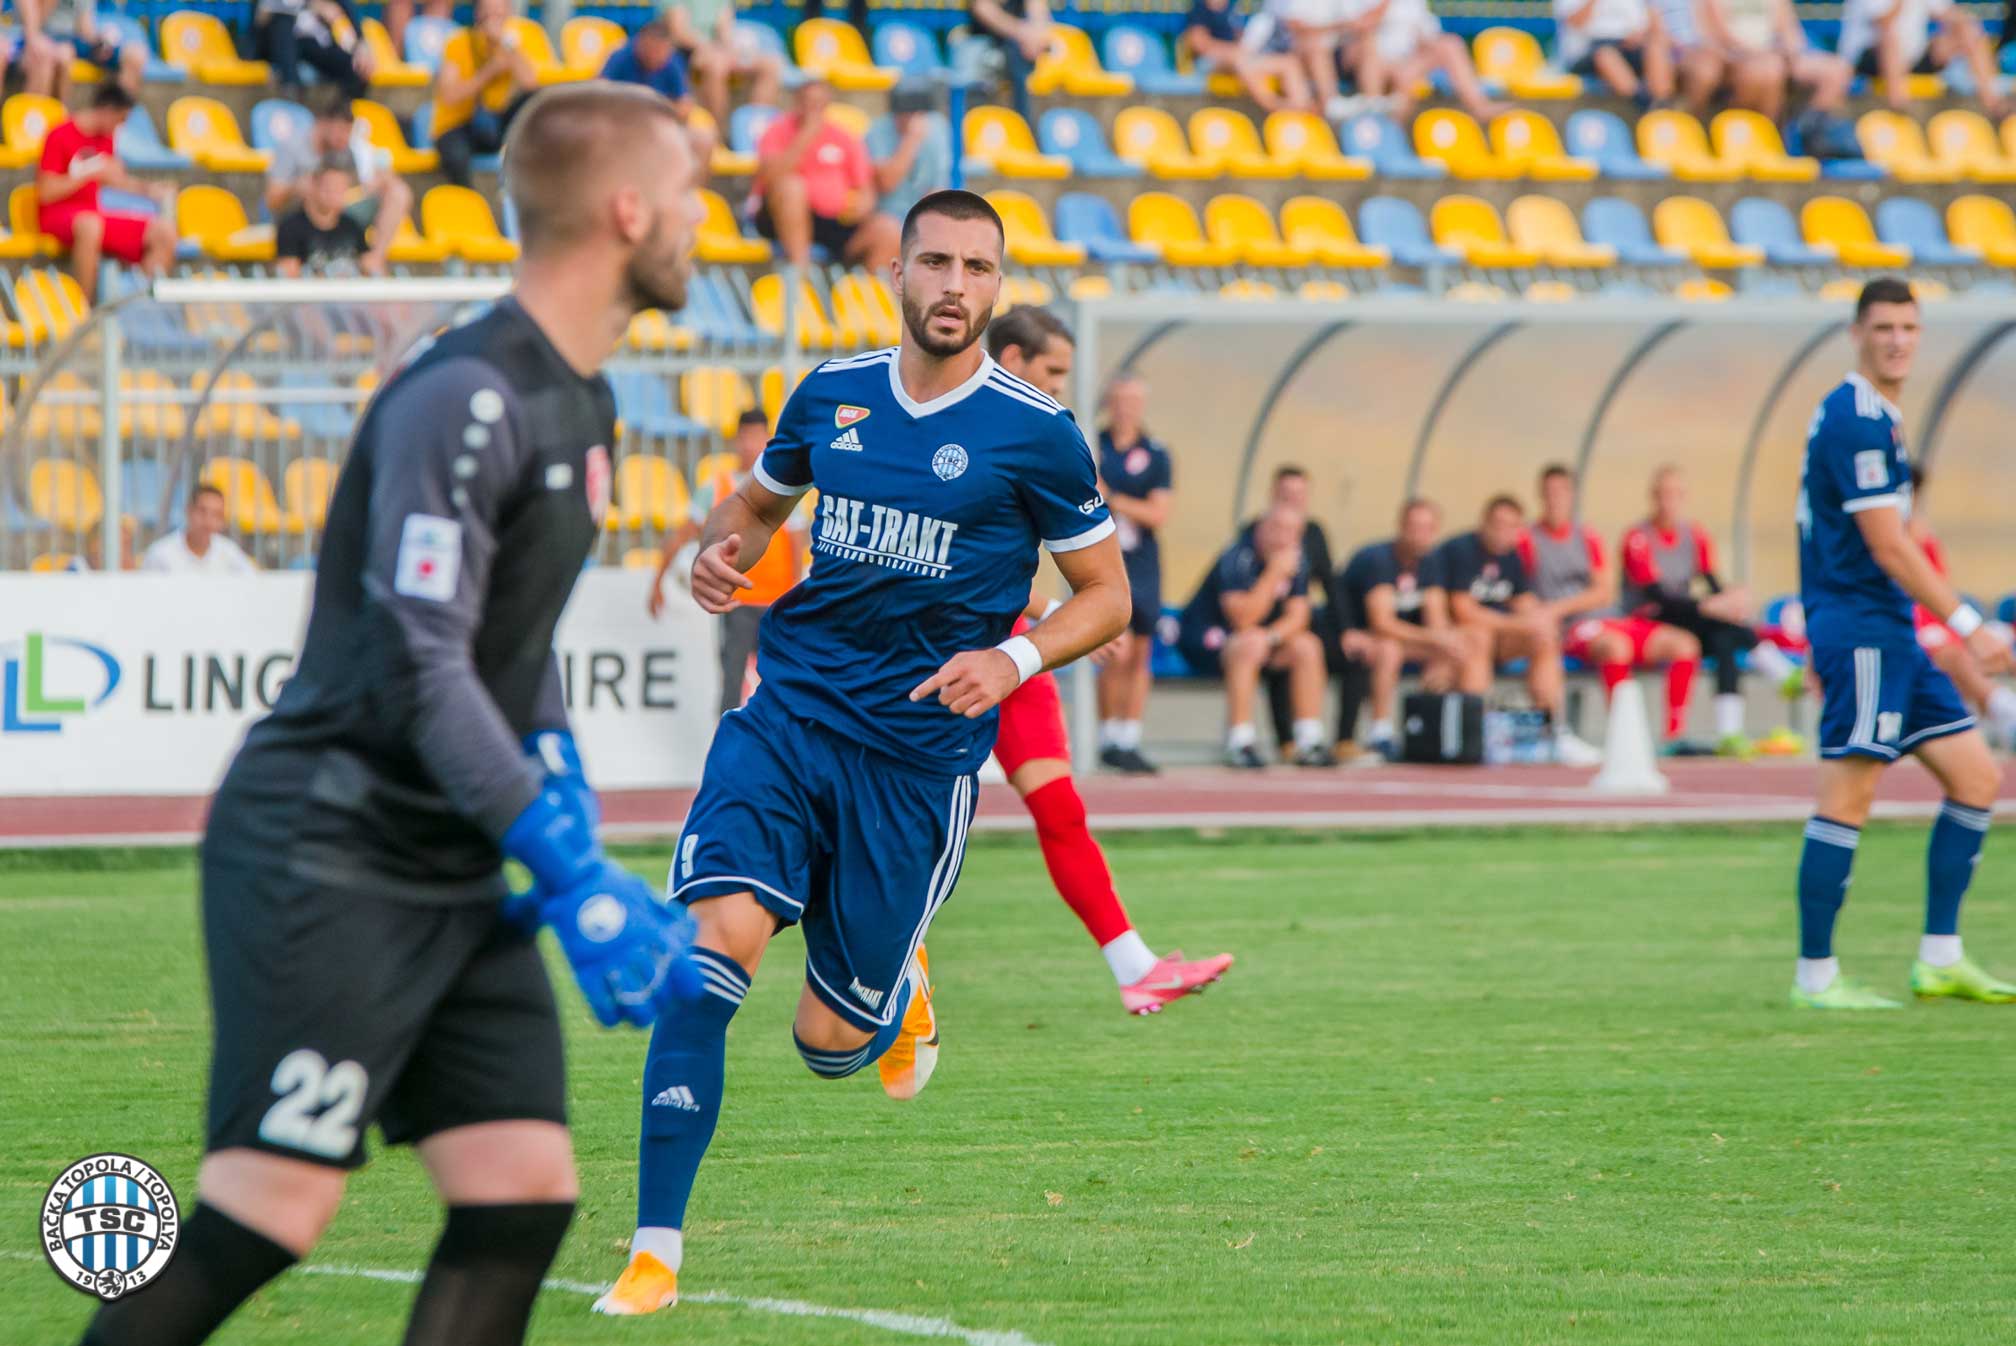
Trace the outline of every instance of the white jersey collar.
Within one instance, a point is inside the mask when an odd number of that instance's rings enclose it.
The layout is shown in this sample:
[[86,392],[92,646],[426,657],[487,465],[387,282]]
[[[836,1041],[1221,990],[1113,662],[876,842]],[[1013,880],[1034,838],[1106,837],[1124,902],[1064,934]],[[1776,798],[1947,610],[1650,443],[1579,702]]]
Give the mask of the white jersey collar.
[[1899,408],[1884,395],[1868,380],[1856,370],[1851,370],[1846,376],[1845,381],[1861,390],[1874,399],[1901,425],[1904,419]]
[[985,384],[997,365],[990,355],[983,353],[982,361],[972,376],[959,385],[928,401],[920,403],[911,397],[904,388],[900,374],[900,346],[896,357],[888,362],[888,375],[892,396],[912,417],[920,419],[946,409],[964,400]]

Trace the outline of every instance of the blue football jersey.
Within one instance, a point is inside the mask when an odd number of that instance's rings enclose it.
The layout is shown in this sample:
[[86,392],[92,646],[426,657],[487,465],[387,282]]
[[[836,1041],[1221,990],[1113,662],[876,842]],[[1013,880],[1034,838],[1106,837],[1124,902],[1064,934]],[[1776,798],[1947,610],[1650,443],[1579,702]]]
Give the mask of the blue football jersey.
[[932,698],[913,703],[907,696],[955,653],[999,644],[1028,600],[1041,546],[1058,553],[1090,546],[1115,531],[1097,484],[1092,455],[1073,417],[1060,404],[985,358],[972,379],[926,404],[914,401],[900,385],[895,347],[820,365],[793,392],[754,474],[777,493],[819,492],[811,528],[812,565],[806,578],[771,607],[762,625],[758,661],[761,690],[789,712],[927,771],[962,774],[977,770],[992,748],[997,717],[960,718]]
[[[1110,431],[1102,430],[1099,435],[1098,466],[1105,489],[1116,495],[1145,500],[1153,490],[1171,488],[1173,476],[1170,454],[1160,444],[1145,435],[1125,453],[1115,448]],[[1123,551],[1138,559],[1159,559],[1159,544],[1155,533],[1116,517],[1116,523]]]
[[1809,639],[1817,646],[1910,646],[1915,642],[1909,597],[1872,557],[1853,515],[1863,510],[1891,505],[1909,517],[1912,495],[1909,460],[1897,408],[1860,375],[1852,373],[1821,402],[1810,426],[1796,516],[1800,547],[1801,593]]

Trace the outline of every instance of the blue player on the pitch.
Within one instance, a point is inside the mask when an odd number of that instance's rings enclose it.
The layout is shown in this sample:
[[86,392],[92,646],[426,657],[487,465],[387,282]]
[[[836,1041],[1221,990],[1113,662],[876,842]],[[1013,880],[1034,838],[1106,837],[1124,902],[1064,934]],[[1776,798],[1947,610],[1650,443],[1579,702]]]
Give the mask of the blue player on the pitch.
[[1861,291],[1852,328],[1859,366],[1822,401],[1811,425],[1797,510],[1802,594],[1815,674],[1823,687],[1817,811],[1807,824],[1798,880],[1801,948],[1791,1000],[1795,1007],[1822,1009],[1895,1009],[1902,1004],[1842,977],[1832,947],[1833,928],[1846,893],[1861,826],[1869,815],[1883,766],[1911,752],[1940,780],[1946,795],[1933,829],[1928,853],[1925,931],[1910,980],[1919,998],[1945,997],[1995,1003],[2016,1003],[2016,985],[1994,978],[1963,955],[1957,918],[1989,825],[2002,775],[1950,679],[1934,666],[1914,637],[1912,600],[1944,618],[1990,675],[2010,667],[2011,649],[1936,571],[1905,528],[1912,504],[1910,466],[1896,402],[1921,337],[1918,305],[1902,280],[1877,279]]
[[[888,1093],[911,1098],[935,1067],[938,1041],[922,940],[959,876],[979,771],[993,744],[997,703],[1038,671],[1084,656],[1120,634],[1131,608],[1123,562],[1085,438],[1062,405],[998,367],[979,344],[997,300],[1005,240],[999,216],[981,196],[955,189],[926,195],[906,217],[892,277],[905,324],[900,346],[820,365],[794,392],[753,475],[707,519],[692,577],[692,594],[711,613],[731,609],[744,576],[807,489],[818,489],[810,575],[769,609],[760,633],[759,688],[746,707],[723,717],[673,858],[670,891],[698,923],[692,955],[709,992],[661,1017],[644,1069],[638,1227],[624,1275],[594,1306],[607,1314],[647,1314],[676,1302],[686,1204],[722,1103],[725,1033],[769,941],[783,925],[803,925],[807,968],[792,1033],[813,1073],[837,1079],[876,1062]],[[1025,637],[1009,634],[1028,598],[1041,547],[1049,550],[1074,595]]]

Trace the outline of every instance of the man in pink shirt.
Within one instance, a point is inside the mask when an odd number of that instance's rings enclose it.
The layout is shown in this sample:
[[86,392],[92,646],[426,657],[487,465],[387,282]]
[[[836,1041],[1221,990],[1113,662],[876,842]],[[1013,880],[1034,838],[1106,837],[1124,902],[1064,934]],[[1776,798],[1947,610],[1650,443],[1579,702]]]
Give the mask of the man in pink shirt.
[[769,124],[758,144],[758,170],[753,197],[755,222],[762,235],[776,241],[791,264],[805,266],[815,242],[838,261],[864,264],[871,273],[886,273],[898,251],[900,224],[895,218],[875,212],[877,196],[871,159],[862,140],[825,115],[833,94],[823,78],[807,71],[794,92],[791,107]]

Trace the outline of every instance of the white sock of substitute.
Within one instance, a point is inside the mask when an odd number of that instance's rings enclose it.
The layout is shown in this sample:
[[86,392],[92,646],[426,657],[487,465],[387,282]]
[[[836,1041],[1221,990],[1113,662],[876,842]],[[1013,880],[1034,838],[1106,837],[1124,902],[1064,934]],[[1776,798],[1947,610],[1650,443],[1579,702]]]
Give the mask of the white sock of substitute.
[[1838,973],[1838,958],[1830,957],[1818,959],[1799,958],[1797,962],[1796,983],[1801,991],[1811,994],[1825,990],[1834,980]]
[[674,1272],[680,1271],[683,1252],[682,1230],[662,1227],[638,1227],[633,1235],[630,1250],[632,1254],[649,1253]]
[[1124,722],[1116,719],[1102,720],[1100,726],[1100,742],[1103,747],[1124,748]]
[[1319,719],[1295,719],[1293,726],[1293,739],[1297,750],[1317,748],[1323,745],[1324,731],[1323,722]]
[[1736,693],[1720,693],[1715,696],[1713,704],[1717,738],[1740,734],[1744,731],[1744,704],[1742,696]]
[[1369,732],[1371,742],[1396,740],[1397,736],[1394,720],[1388,719],[1374,719]]
[[1956,935],[1937,935],[1927,934],[1922,936],[1918,959],[1935,967],[1948,967],[1960,961],[1963,956],[1961,936]]
[[1150,973],[1159,959],[1135,930],[1129,929],[1100,948],[1118,984],[1124,987],[1140,981]]
[[1138,750],[1142,739],[1142,722],[1136,718],[1118,721],[1120,733],[1120,746],[1129,750]]
[[1986,706],[1989,717],[2006,740],[2016,729],[2016,690],[1998,685],[1991,690]]
[[1748,657],[1749,665],[1767,677],[1774,683],[1783,683],[1795,670],[1791,662],[1776,645],[1768,641],[1762,641],[1752,648]]
[[1254,725],[1249,723],[1231,725],[1227,730],[1226,743],[1228,750],[1236,751],[1243,748],[1256,746],[1257,735]]

